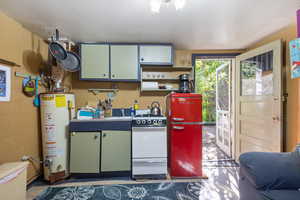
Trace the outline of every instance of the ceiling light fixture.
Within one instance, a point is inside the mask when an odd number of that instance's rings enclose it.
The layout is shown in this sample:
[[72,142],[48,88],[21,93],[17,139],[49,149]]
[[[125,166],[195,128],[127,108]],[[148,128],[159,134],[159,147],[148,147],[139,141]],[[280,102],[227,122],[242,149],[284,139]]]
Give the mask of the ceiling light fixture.
[[150,7],[152,12],[155,13],[159,13],[160,11],[161,6],[164,4],[167,6],[173,2],[176,10],[182,10],[186,3],[186,0],[150,0]]
[[162,3],[162,0],[150,0],[150,7],[152,12],[155,13],[159,13],[160,12],[160,8]]
[[183,7],[185,6],[186,1],[184,0],[175,0],[174,3],[176,10],[180,10],[184,8]]

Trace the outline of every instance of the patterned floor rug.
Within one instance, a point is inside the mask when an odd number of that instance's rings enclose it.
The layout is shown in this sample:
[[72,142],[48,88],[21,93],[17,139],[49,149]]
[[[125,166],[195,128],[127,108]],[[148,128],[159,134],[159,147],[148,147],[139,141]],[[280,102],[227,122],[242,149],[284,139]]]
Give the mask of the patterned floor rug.
[[[203,140],[203,154],[204,158],[203,163],[203,170],[208,179],[199,180],[198,182],[174,182],[132,184],[112,185],[75,186],[73,187],[49,187],[35,199],[37,200],[107,200],[186,200],[239,200],[240,193],[239,195],[238,183],[239,175],[238,173],[239,169],[238,164],[230,160],[228,156],[215,144],[215,127],[204,127],[205,134]],[[69,182],[77,182],[76,180],[72,179]],[[79,180],[80,182],[85,181]],[[69,181],[64,181],[64,183]]]
[[[35,200],[100,200],[204,200],[233,199],[237,199],[233,191],[228,188],[224,187],[218,189],[218,193],[212,193],[211,188],[206,188],[208,184],[203,181],[197,182],[172,182],[156,183],[138,184],[116,185],[102,185],[84,186],[62,187],[50,187],[41,194]],[[225,198],[219,198],[214,195],[221,196]],[[210,192],[207,191],[210,189]]]

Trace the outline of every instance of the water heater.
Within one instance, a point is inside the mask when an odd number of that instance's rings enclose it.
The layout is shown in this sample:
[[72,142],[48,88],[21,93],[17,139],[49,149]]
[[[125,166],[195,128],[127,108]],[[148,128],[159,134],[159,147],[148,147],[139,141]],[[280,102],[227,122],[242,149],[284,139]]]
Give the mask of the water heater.
[[66,93],[43,93],[40,95],[41,105],[41,109],[40,107],[41,115],[42,141],[43,148],[44,178],[52,183],[56,181],[64,178],[68,176],[69,174],[68,159],[69,161],[69,141],[69,134],[68,129],[69,121],[75,117],[75,98],[74,94]]

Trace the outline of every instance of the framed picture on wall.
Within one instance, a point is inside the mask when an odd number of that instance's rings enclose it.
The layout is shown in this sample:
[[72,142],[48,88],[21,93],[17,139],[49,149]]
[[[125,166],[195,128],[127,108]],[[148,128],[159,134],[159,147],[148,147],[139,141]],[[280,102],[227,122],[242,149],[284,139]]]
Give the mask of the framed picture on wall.
[[290,46],[290,51],[291,69],[291,77],[292,79],[296,78],[300,78],[300,38],[290,41],[289,48]]
[[9,67],[4,66],[0,65],[0,101],[10,101],[11,89],[11,68]]

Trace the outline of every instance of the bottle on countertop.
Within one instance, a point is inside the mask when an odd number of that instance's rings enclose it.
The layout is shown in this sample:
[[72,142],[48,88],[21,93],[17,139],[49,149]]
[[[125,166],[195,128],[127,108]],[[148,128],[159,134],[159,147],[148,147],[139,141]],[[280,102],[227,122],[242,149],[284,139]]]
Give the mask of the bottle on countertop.
[[138,110],[139,108],[138,101],[136,99],[134,102],[134,110]]
[[134,117],[136,114],[136,112],[139,108],[138,101],[136,100],[134,100],[134,104],[132,109],[133,115]]

